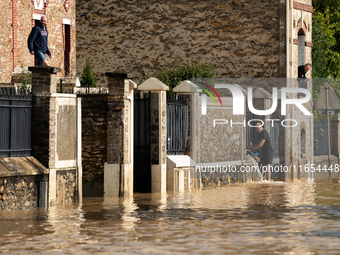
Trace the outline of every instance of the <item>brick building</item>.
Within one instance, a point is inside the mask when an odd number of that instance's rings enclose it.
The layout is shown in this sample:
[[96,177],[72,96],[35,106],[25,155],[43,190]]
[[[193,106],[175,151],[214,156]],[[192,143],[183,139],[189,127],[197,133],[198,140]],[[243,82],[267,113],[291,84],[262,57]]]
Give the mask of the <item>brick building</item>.
[[62,72],[58,76],[69,75],[75,76],[76,68],[76,64],[75,9],[75,0],[69,0],[51,1],[47,0],[6,0],[1,1],[0,20],[0,83],[7,83],[16,82],[12,79],[22,71],[22,67],[27,68],[29,66],[33,66],[35,61],[33,56],[29,53],[27,46],[27,40],[32,28],[40,19],[42,15],[46,15],[48,19],[48,26],[49,36],[48,40],[49,48],[54,58],[53,60],[48,59],[51,65],[62,68]]

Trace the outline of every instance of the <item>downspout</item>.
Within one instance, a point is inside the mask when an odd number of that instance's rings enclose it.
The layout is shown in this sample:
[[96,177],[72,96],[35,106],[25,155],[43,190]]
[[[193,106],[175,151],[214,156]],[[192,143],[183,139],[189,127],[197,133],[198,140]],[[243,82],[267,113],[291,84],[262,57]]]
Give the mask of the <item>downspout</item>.
[[[286,85],[288,88],[289,74],[289,33],[289,29],[288,29],[290,26],[289,17],[288,19],[289,15],[290,7],[289,9],[290,1],[291,0],[286,0],[286,14],[285,12],[286,18],[286,80]],[[284,154],[284,164],[286,167],[288,163],[287,156],[287,128],[284,128],[284,149],[285,147]],[[281,105],[282,103],[282,96],[281,98]],[[286,180],[286,175],[285,178]]]
[[[313,164],[314,156],[314,118],[313,111],[310,119],[310,132],[311,136],[310,141],[311,141],[311,145],[310,148],[311,146],[310,164],[309,169],[311,169],[311,165]],[[313,178],[313,172],[311,172],[310,177],[312,180]],[[310,36],[312,42],[312,31],[310,31]],[[312,101],[312,110],[313,108],[313,99]],[[312,85],[313,87],[313,84]]]
[[[293,27],[293,0],[287,0],[286,3],[286,38],[286,44],[287,42],[286,51],[287,56],[286,59],[286,69],[287,87],[293,87],[292,81],[293,77],[293,35],[292,31]],[[288,131],[286,127],[285,129],[285,166],[288,166],[288,140],[287,142],[288,136]],[[290,160],[292,164],[293,146],[293,135],[294,133],[292,128],[291,133],[291,151]],[[285,175],[285,178],[288,179],[288,175]],[[292,110],[291,115],[293,115],[293,107]],[[288,106],[285,107],[288,108]]]
[[[290,0],[290,23],[291,35],[290,39],[291,55],[290,54],[292,64],[291,67],[291,76],[290,74],[291,80],[290,78],[291,83],[291,87],[294,88],[294,85],[295,81],[293,75],[293,36],[294,32],[293,27],[293,0]],[[291,131],[291,158],[290,160],[292,166],[294,163],[294,126]],[[294,106],[292,103],[291,108],[291,119],[294,119]],[[292,171],[291,173],[291,177],[293,180],[294,176],[294,171]],[[295,93],[291,93],[291,98],[293,98],[294,94]]]
[[[313,112],[310,118],[310,132],[311,136],[310,141],[311,141],[311,145],[310,148],[311,146],[310,164],[309,169],[311,169],[311,165],[313,164],[314,148],[314,119]],[[309,170],[308,174],[310,172],[310,179],[313,179],[313,172],[311,172]]]

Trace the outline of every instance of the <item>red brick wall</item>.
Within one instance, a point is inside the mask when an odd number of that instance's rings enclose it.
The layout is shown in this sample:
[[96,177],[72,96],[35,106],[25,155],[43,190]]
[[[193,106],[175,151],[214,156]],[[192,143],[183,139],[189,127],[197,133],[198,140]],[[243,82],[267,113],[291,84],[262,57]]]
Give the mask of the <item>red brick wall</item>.
[[313,6],[301,3],[294,1],[293,4],[293,8],[296,9],[301,10],[312,13],[313,11]]

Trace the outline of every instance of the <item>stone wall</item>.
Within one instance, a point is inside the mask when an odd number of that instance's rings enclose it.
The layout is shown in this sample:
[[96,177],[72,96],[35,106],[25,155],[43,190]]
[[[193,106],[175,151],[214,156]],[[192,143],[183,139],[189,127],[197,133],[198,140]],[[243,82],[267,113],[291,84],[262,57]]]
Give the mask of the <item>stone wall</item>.
[[[21,67],[22,64],[25,67],[34,65],[34,57],[29,53],[27,45],[27,40],[33,26],[32,16],[33,12],[33,6],[32,1],[18,1],[18,39],[18,43],[17,47],[18,53],[18,60],[17,67]],[[52,53],[53,45],[53,40],[49,37],[48,41],[50,46],[52,46],[51,51]],[[50,24],[47,29],[50,30]]]
[[[44,129],[36,129],[32,134],[32,156],[34,157],[45,166],[49,169],[49,139],[50,135],[55,135],[56,132],[50,133],[53,129],[46,128]],[[49,127],[49,120],[50,102],[50,98],[46,97],[39,97],[33,96],[32,99],[33,108],[32,109],[32,127],[38,127],[36,126],[45,127]]]
[[[128,114],[126,114],[127,108],[125,104],[125,95],[128,88],[124,83],[124,78],[119,80],[119,77],[109,77],[109,84],[112,88],[109,90],[108,101],[108,116],[109,120],[107,126],[108,124],[107,143],[107,164],[118,164],[129,163],[123,161],[129,158],[127,154],[127,149],[124,144],[123,140],[127,140],[129,138],[124,136],[124,128],[128,128]],[[125,126],[122,125],[125,124]]]
[[[103,183],[104,179],[104,163],[107,162],[107,115],[108,109],[107,98],[108,94],[90,94],[88,95],[80,95],[82,99],[82,155],[83,177],[84,184],[90,183],[91,188],[96,183]],[[83,190],[85,197],[86,195],[86,190]]]
[[[62,70],[58,75],[63,76],[64,60],[64,42],[63,19],[69,19],[71,26],[71,49],[70,53],[71,71],[71,75],[76,75],[76,38],[75,15],[75,0],[67,0],[47,1],[46,7],[42,10],[34,10],[33,1],[1,0],[0,19],[0,67],[0,83],[7,83],[11,82],[12,72],[21,72],[21,66],[26,67],[34,65],[34,57],[29,52],[27,46],[27,39],[35,22],[33,18],[41,17],[33,15],[39,15],[46,14],[48,18],[48,23],[49,37],[48,41],[50,50],[55,59],[52,60],[48,59],[51,65],[62,68]],[[67,1],[69,8],[67,9],[63,6]]]
[[242,1],[199,1],[195,0],[183,1],[143,0],[139,1],[97,0],[86,1],[80,0],[77,4],[77,55],[78,67],[88,56],[92,64],[94,72],[100,75],[100,85],[105,86],[104,72],[114,69],[118,71],[124,70],[128,72],[131,79],[137,81],[145,75],[150,76],[163,65],[164,60],[173,61],[177,59],[181,62],[194,58],[207,62],[218,64],[218,72],[221,77],[284,77],[286,68],[285,61],[285,12],[286,6],[284,1],[274,0],[268,0],[260,2],[248,0]]
[[[236,171],[234,172],[230,171],[226,172],[220,171],[222,172],[210,173],[208,169],[209,168],[200,168],[200,171],[196,171],[196,175],[199,179],[198,183],[199,183],[201,187],[218,186],[222,186],[227,185],[231,183],[242,183],[247,182],[247,181],[252,179],[252,173],[250,172],[241,172],[245,170],[241,170],[240,166],[233,166],[235,167],[233,171]],[[206,172],[203,171],[208,171]]]
[[[65,204],[72,203],[77,201],[77,195],[76,182],[77,184],[76,175],[76,170],[64,170],[60,171],[56,171],[56,177],[57,178],[56,183],[56,202],[57,200],[59,204]],[[65,194],[63,196],[59,195],[61,194]]]
[[39,183],[42,182],[48,182],[48,175],[28,175],[24,176],[20,176],[0,177],[0,211],[7,210],[21,210],[39,206],[38,205]]
[[[210,96],[207,100],[207,115],[201,115],[201,106],[196,111],[196,126],[197,131],[196,142],[196,148],[191,148],[196,150],[196,162],[199,163],[224,162],[241,160],[242,154],[245,158],[245,151],[246,131],[243,126],[244,116],[237,115],[233,115],[231,108],[232,98],[221,98],[224,107],[230,107],[230,109],[226,109],[218,106],[214,107],[215,105]],[[213,123],[214,119],[224,119],[228,121],[228,123],[223,125],[217,125],[213,128]],[[232,127],[230,125],[230,119],[234,123]],[[242,130],[243,132],[243,140],[242,137]],[[243,123],[241,124],[234,124],[236,123]],[[242,143],[244,144],[242,149]]]
[[11,28],[12,20],[12,0],[4,0],[6,1],[1,1],[0,18],[0,75],[0,82],[7,83],[11,82],[10,75],[13,70],[12,61],[13,63],[12,45],[13,41],[12,40],[12,26]]

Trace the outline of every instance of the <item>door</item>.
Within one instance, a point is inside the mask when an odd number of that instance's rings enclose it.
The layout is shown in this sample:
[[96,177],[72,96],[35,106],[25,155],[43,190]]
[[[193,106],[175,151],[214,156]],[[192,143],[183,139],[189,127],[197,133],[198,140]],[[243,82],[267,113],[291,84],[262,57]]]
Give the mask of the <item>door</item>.
[[143,95],[148,97],[135,99],[134,102],[134,185],[134,192],[138,192],[151,193],[151,132],[150,109],[150,93]]

